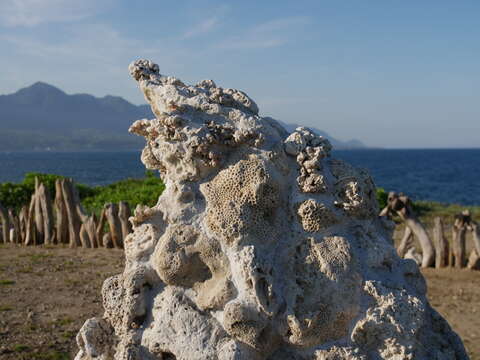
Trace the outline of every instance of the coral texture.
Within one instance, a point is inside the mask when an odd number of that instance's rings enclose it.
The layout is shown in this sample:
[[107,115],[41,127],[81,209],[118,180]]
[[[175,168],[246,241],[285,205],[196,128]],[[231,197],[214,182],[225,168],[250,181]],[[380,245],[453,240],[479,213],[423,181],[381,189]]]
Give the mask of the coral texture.
[[87,320],[76,339],[80,348],[76,360],[199,359],[239,360],[243,359],[300,360],[341,359],[468,359],[461,340],[427,302],[425,281],[413,260],[401,260],[395,252],[390,235],[391,225],[378,217],[374,183],[368,174],[330,156],[331,146],[327,140],[302,127],[289,135],[274,119],[258,116],[258,106],[244,92],[218,87],[210,79],[190,87],[174,77],[161,76],[158,65],[146,60],[138,60],[128,68],[153,109],[156,119],[136,121],[129,130],[147,139],[141,158],[147,168],[159,170],[167,187],[153,208],[138,207],[131,221],[135,230],[125,240],[126,266],[124,272],[105,281],[102,292],[105,311],[103,317]]

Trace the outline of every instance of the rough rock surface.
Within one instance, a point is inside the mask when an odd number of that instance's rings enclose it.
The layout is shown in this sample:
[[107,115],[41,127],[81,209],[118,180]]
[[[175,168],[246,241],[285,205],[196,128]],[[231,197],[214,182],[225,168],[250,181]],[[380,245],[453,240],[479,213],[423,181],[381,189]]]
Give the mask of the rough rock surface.
[[399,259],[391,242],[391,225],[378,218],[374,184],[368,173],[330,157],[331,146],[327,140],[302,127],[289,135],[272,119],[259,116],[257,105],[242,91],[217,87],[211,79],[189,87],[176,78],[160,75],[158,66],[147,60],[139,60],[130,65],[130,73],[137,80],[157,119],[135,121],[130,131],[145,137],[147,142],[141,158],[147,168],[159,170],[167,186],[154,208],[138,207],[131,220],[135,230],[125,240],[126,267],[123,273],[105,281],[102,292],[105,312],[102,318],[87,320],[76,339],[80,348],[76,360],[197,359],[239,360],[244,359],[312,359],[467,359],[462,342],[427,301],[425,282],[414,261]]

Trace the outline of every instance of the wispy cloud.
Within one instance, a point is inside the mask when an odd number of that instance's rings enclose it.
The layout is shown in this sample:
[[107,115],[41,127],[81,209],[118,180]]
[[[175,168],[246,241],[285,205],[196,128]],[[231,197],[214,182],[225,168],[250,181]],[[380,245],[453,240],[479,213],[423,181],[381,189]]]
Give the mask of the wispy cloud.
[[187,39],[201,35],[209,32],[215,28],[219,23],[219,19],[216,15],[212,17],[203,21],[189,30],[184,33],[182,37],[183,39]]
[[278,47],[285,44],[291,40],[293,34],[297,28],[307,25],[310,21],[310,18],[305,16],[297,16],[295,17],[290,17],[274,19],[254,26],[246,30],[243,34],[228,38],[218,44],[217,47],[224,49],[245,49],[268,48]]
[[193,26],[183,33],[181,37],[183,39],[188,39],[196,37],[210,32],[217,28],[221,23],[226,14],[229,10],[229,6],[223,5],[215,9],[212,9],[212,14],[208,17],[197,24]]
[[4,49],[8,49],[8,54],[0,56],[0,68],[9,68],[9,72],[15,74],[9,81],[13,90],[20,85],[25,86],[41,79],[54,84],[67,91],[75,91],[75,89],[92,89],[88,92],[98,95],[107,94],[120,94],[136,101],[142,101],[140,93],[128,75],[127,67],[130,62],[139,58],[149,58],[159,63],[162,69],[172,69],[178,63],[178,59],[193,57],[190,52],[174,43],[158,38],[153,40],[126,35],[109,25],[100,23],[70,24],[64,31],[66,36],[53,41],[47,36],[40,34],[8,32],[0,33],[0,41],[3,45]]
[[45,23],[54,22],[68,22],[80,20],[96,14],[106,6],[111,3],[111,0],[80,0],[76,1],[72,0],[0,0],[0,24],[9,27],[30,27]]

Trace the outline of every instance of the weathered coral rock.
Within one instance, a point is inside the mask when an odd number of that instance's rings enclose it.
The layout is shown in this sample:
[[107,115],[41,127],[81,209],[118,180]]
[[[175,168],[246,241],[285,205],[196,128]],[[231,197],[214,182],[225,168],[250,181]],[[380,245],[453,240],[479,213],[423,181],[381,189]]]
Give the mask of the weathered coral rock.
[[142,160],[148,168],[159,170],[167,186],[154,208],[138,207],[131,219],[134,230],[125,240],[126,266],[124,272],[105,281],[102,292],[105,311],[102,319],[88,319],[77,338],[80,349],[76,360],[199,359],[238,360],[243,359],[300,360],[343,359],[468,359],[461,340],[427,302],[425,282],[414,261],[400,259],[392,245],[389,225],[378,218],[374,184],[367,172],[331,158],[329,141],[302,127],[290,135],[272,119],[259,116],[256,104],[242,91],[217,87],[213,81],[203,81],[195,86],[187,86],[178,79],[160,75],[158,65],[140,59],[130,65],[130,73],[137,80],[157,119],[136,121],[129,130],[147,138]]

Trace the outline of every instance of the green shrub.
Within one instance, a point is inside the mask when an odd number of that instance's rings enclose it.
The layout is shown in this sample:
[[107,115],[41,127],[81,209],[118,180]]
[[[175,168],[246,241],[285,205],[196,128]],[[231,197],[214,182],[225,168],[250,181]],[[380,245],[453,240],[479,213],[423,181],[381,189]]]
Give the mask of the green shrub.
[[[75,184],[78,191],[82,204],[87,210],[98,214],[103,207],[105,203],[112,202],[117,203],[121,201],[126,201],[133,208],[138,204],[153,206],[165,187],[161,179],[152,172],[147,172],[144,178],[138,179],[126,179],[104,186],[91,187],[83,184]],[[55,181],[66,177],[57,175],[36,173],[27,173],[22,183],[13,183],[9,182],[0,184],[0,204],[7,208],[13,208],[18,211],[24,205],[28,206],[30,200],[35,188],[35,177],[48,188],[53,199],[55,195]]]
[[[14,183],[8,182],[0,184],[0,204],[7,208],[13,208],[17,210],[21,208],[21,207],[30,203],[31,197],[35,189],[35,178],[38,178],[39,182],[44,184],[49,191],[53,199],[55,195],[55,180],[65,178],[64,176],[49,174],[45,174],[32,172],[26,174],[24,180],[20,183]],[[91,187],[81,184],[75,184],[76,187],[79,193],[80,198],[90,196],[94,193]]]
[[380,210],[384,209],[387,205],[388,194],[385,190],[385,189],[378,187],[376,190],[376,195],[378,203],[379,208]]
[[26,186],[22,183],[18,184],[8,182],[0,184],[0,203],[6,208],[13,208],[17,209],[29,203],[31,196],[33,192]]
[[92,194],[83,198],[81,196],[83,206],[89,211],[98,213],[103,207],[105,203],[111,202],[116,203],[122,201],[126,201],[133,210],[137,204],[141,204],[149,206],[155,205],[160,195],[163,191],[165,186],[160,178],[155,176],[153,172],[147,172],[145,178],[141,179],[127,179],[108,185],[93,188]]

